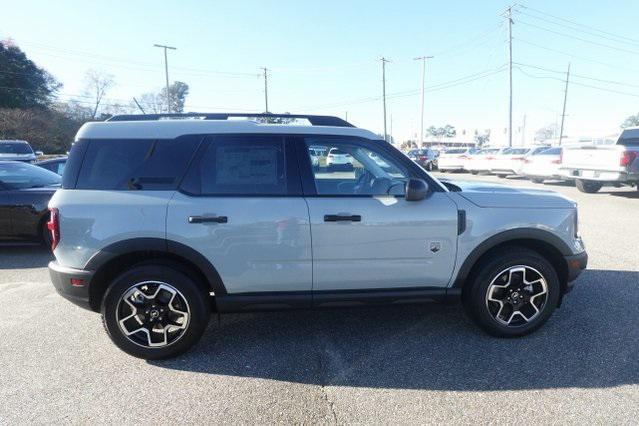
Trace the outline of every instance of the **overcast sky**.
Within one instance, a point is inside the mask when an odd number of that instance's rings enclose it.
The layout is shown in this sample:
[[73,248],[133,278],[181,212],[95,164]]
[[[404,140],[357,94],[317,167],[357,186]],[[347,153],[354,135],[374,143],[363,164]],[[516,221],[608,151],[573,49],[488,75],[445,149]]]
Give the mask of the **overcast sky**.
[[[133,96],[160,89],[164,83],[163,54],[153,43],[169,44],[179,49],[169,52],[170,79],[187,82],[191,89],[186,109],[196,111],[264,111],[264,94],[260,66],[269,67],[269,109],[273,112],[315,113],[345,116],[358,126],[382,133],[381,64],[375,59],[382,55],[393,61],[387,64],[388,113],[393,117],[393,135],[400,141],[414,136],[419,127],[420,63],[412,58],[422,55],[436,56],[427,65],[425,126],[451,124],[460,129],[506,128],[508,119],[507,24],[500,14],[509,3],[502,1],[264,1],[118,1],[100,2],[74,1],[0,1],[0,38],[10,37],[40,66],[45,68],[64,84],[61,99],[83,95],[83,74],[91,67],[113,75],[117,84],[107,95],[107,102],[129,103]],[[565,70],[571,61],[575,84],[569,86],[566,133],[571,136],[599,135],[617,131],[624,118],[639,111],[639,38],[637,30],[638,1],[528,1],[514,13],[513,44],[515,63],[514,76],[514,127],[521,126],[525,114],[530,137],[538,127],[557,121],[562,108]]]

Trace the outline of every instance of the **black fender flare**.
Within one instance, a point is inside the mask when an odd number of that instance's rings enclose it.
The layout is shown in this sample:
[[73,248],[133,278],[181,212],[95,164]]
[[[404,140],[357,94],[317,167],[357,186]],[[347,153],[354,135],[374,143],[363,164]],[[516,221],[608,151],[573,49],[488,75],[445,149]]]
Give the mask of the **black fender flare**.
[[574,254],[568,244],[555,234],[545,230],[534,228],[519,228],[501,232],[488,238],[477,246],[464,261],[450,289],[461,289],[476,262],[485,254],[499,245],[510,241],[525,240],[531,240],[540,242],[551,246],[564,256],[569,256]]
[[158,238],[136,238],[119,241],[103,248],[91,257],[84,267],[85,270],[96,271],[111,260],[130,253],[149,252],[156,252],[165,253],[176,256],[185,260],[192,264],[199,269],[206,279],[212,291],[217,295],[225,295],[227,292],[222,280],[218,272],[214,266],[204,255],[190,247],[179,242]]

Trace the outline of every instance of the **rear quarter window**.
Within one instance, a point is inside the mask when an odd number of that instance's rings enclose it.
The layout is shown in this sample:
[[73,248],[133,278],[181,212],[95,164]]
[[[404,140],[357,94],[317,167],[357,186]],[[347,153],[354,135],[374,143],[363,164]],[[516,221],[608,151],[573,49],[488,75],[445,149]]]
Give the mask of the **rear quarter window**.
[[176,189],[196,148],[202,138],[195,136],[183,136],[175,139],[99,139],[89,140],[77,181],[76,189],[119,190],[169,190]]

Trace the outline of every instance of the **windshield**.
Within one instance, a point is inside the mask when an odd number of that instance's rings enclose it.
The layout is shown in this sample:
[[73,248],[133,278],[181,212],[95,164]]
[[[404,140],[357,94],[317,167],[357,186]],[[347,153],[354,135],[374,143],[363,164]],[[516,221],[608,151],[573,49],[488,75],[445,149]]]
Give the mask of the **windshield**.
[[32,154],[33,152],[30,146],[26,143],[15,142],[17,143],[0,143],[0,154]]
[[0,182],[10,189],[19,189],[34,188],[50,186],[59,186],[61,182],[61,176],[40,167],[24,163],[11,162],[0,163]]

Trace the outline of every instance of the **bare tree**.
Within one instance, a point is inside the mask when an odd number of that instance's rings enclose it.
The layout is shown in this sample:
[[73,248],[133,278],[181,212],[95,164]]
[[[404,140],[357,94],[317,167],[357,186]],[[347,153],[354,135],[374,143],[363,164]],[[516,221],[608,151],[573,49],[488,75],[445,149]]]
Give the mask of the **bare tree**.
[[85,79],[86,88],[85,92],[93,98],[93,106],[92,118],[95,119],[105,94],[111,88],[115,85],[113,76],[94,69],[91,69],[86,72]]

